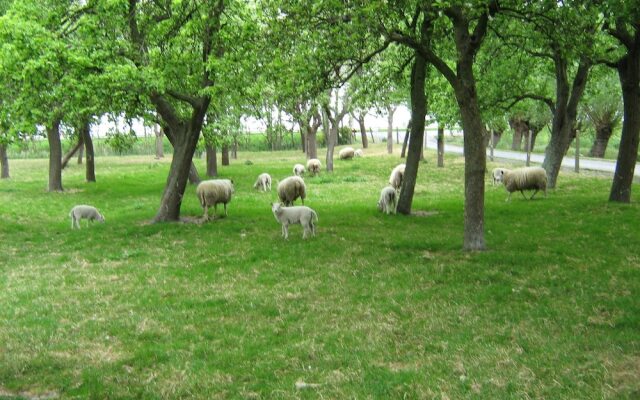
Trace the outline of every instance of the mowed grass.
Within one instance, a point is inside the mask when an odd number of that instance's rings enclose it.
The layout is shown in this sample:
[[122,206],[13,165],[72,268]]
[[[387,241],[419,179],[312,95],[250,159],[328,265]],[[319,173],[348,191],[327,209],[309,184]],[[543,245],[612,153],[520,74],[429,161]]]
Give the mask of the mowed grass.
[[[46,193],[47,160],[12,160],[12,179],[0,182],[0,398],[127,398],[386,399],[529,398],[570,399],[639,398],[640,386],[640,204],[608,204],[609,178],[561,172],[558,188],[539,200],[525,201],[517,192],[509,204],[503,187],[492,187],[487,174],[485,228],[488,251],[463,253],[463,159],[447,157],[445,169],[436,168],[433,152],[421,166],[411,216],[386,216],[376,211],[376,200],[399,156],[385,155],[383,145],[375,145],[362,160],[335,161],[335,173],[306,179],[308,194],[305,204],[319,212],[317,236],[303,242],[301,226],[291,226],[289,241],[283,240],[270,208],[277,192],[261,193],[251,189],[256,176],[266,170],[277,180],[290,175],[293,164],[305,160],[300,152],[243,153],[228,167],[219,167],[220,177],[234,179],[237,188],[227,216],[204,224],[167,223],[149,224],[158,209],[170,162],[149,157],[97,158],[97,184],[85,184],[83,166],[71,165],[63,175],[64,193]],[[74,204],[93,204],[105,214],[107,223],[71,231],[68,213]],[[185,193],[181,215],[194,218],[203,214],[191,184]],[[203,174],[203,161],[196,161]]]

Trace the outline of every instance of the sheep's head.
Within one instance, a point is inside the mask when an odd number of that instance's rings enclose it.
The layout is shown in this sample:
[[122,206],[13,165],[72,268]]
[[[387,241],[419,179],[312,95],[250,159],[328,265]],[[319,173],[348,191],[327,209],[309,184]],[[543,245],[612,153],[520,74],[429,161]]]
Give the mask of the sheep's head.
[[104,223],[105,221],[105,219],[103,215],[99,213],[98,214],[98,215],[96,219],[98,221],[101,223]]
[[279,212],[281,208],[281,204],[279,203],[272,203],[271,208],[272,208],[272,212],[277,214]]

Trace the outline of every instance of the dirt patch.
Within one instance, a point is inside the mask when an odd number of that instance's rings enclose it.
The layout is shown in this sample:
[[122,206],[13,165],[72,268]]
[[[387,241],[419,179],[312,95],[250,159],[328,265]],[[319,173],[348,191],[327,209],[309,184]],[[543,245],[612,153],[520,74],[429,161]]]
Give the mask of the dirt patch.
[[426,211],[418,210],[420,211],[415,211],[411,213],[412,216],[421,217],[428,217],[433,216],[439,214],[439,212],[437,211]]
[[0,387],[0,397],[11,399],[14,398],[18,399],[41,400],[45,400],[56,399],[60,397],[59,393],[51,391],[44,392],[40,393],[36,393],[28,391],[16,392],[12,392]]

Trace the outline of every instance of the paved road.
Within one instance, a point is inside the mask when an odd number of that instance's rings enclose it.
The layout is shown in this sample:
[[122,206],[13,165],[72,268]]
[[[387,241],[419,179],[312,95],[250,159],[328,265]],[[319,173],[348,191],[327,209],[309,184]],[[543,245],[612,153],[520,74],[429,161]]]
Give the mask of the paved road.
[[[615,173],[616,161],[605,160],[581,157],[579,161],[580,170],[588,170],[606,172],[611,174]],[[526,161],[526,153],[513,151],[501,150],[494,150],[494,159],[502,159]],[[445,144],[445,153],[463,154],[463,148],[460,146]],[[564,157],[562,164],[563,168],[574,170],[575,166],[575,161],[574,157]],[[542,164],[545,155],[538,154],[531,154],[531,163]],[[436,138],[432,136],[427,136],[427,148],[437,149],[437,142]],[[640,168],[636,167],[634,173],[635,179],[640,179]],[[489,149],[487,149],[487,156],[489,156]]]

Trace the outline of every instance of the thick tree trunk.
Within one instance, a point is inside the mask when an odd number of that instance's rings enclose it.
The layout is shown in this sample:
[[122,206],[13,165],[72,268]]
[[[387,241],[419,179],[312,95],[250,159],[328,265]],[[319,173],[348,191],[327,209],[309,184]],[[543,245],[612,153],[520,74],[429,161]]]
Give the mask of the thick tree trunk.
[[90,121],[86,121],[86,122],[80,132],[82,136],[83,140],[86,157],[85,177],[87,182],[96,182],[95,167],[94,147],[90,131]]
[[410,214],[420,160],[422,152],[422,147],[424,138],[425,120],[427,108],[425,92],[426,70],[426,60],[416,51],[411,76],[411,121],[415,121],[411,125],[411,135],[409,143],[409,149],[399,198],[397,206],[397,212],[406,215]]
[[405,158],[406,154],[406,151],[408,144],[410,134],[412,125],[412,122],[411,117],[406,127],[405,135],[401,152],[401,158]]
[[318,127],[313,127],[309,126],[306,136],[307,146],[306,144],[307,154],[307,159],[318,158],[317,151],[317,133]]
[[437,165],[438,167],[443,168],[444,166],[444,128],[443,124],[438,126],[437,137],[437,160],[438,158]]
[[77,143],[65,154],[61,162],[61,167],[62,169],[66,168],[67,165],[70,160],[79,150],[83,145],[83,138],[81,134],[79,134]]
[[360,113],[357,119],[359,126],[361,136],[362,148],[364,149],[368,148],[368,139],[365,124],[365,113]]
[[[198,184],[201,180],[199,174],[195,165],[192,161],[188,171],[188,177],[189,183],[194,184]],[[179,138],[176,138],[174,131],[167,125],[165,125],[162,130],[167,137],[175,152],[176,144]],[[199,132],[201,128],[201,124],[199,129],[198,127],[198,135],[199,137]],[[195,147],[194,152],[195,154]]]
[[528,125],[526,121],[520,118],[514,117],[509,120],[509,124],[513,131],[513,137],[511,149],[515,151],[520,151],[522,148],[522,140],[528,136]]
[[631,192],[634,173],[637,159],[640,134],[640,43],[638,38],[640,34],[636,33],[635,47],[618,63],[618,73],[622,88],[624,113],[621,139],[618,154],[616,168],[608,201],[628,203],[631,201]]
[[552,128],[550,141],[545,151],[545,157],[542,167],[546,170],[548,179],[547,188],[555,188],[562,161],[571,143],[572,135],[576,120],[578,103],[583,93],[586,86],[590,65],[587,61],[581,62],[574,78],[572,87],[570,88],[567,76],[568,69],[566,60],[556,56],[555,66],[556,74],[556,102],[552,124]]
[[48,141],[50,150],[49,159],[49,175],[48,190],[49,192],[58,191],[63,191],[61,174],[62,176],[62,152],[59,128],[61,120],[57,119],[46,127]]
[[217,162],[216,146],[208,144],[206,146],[206,157],[207,171],[206,173],[208,177],[218,177]]
[[393,152],[393,116],[395,111],[395,107],[388,106],[387,109],[387,150],[388,154],[392,154]]
[[221,164],[224,166],[229,166],[230,164],[229,150],[229,146],[227,144],[223,144],[222,146],[221,153],[221,157],[222,159]]
[[329,130],[329,134],[327,137],[327,146],[326,161],[325,159],[326,165],[326,172],[333,172],[333,159],[335,146],[337,142],[338,126],[337,122],[332,124]]
[[9,165],[7,150],[7,144],[3,143],[0,143],[0,179],[6,179],[10,178]]
[[592,157],[603,158],[605,154],[607,146],[613,131],[612,125],[608,124],[602,124],[597,126],[596,127],[596,133],[594,141],[589,153],[589,156]]
[[164,157],[164,149],[163,144],[164,134],[160,126],[161,125],[156,124],[154,129],[155,141],[155,157],[156,159],[160,159]]

